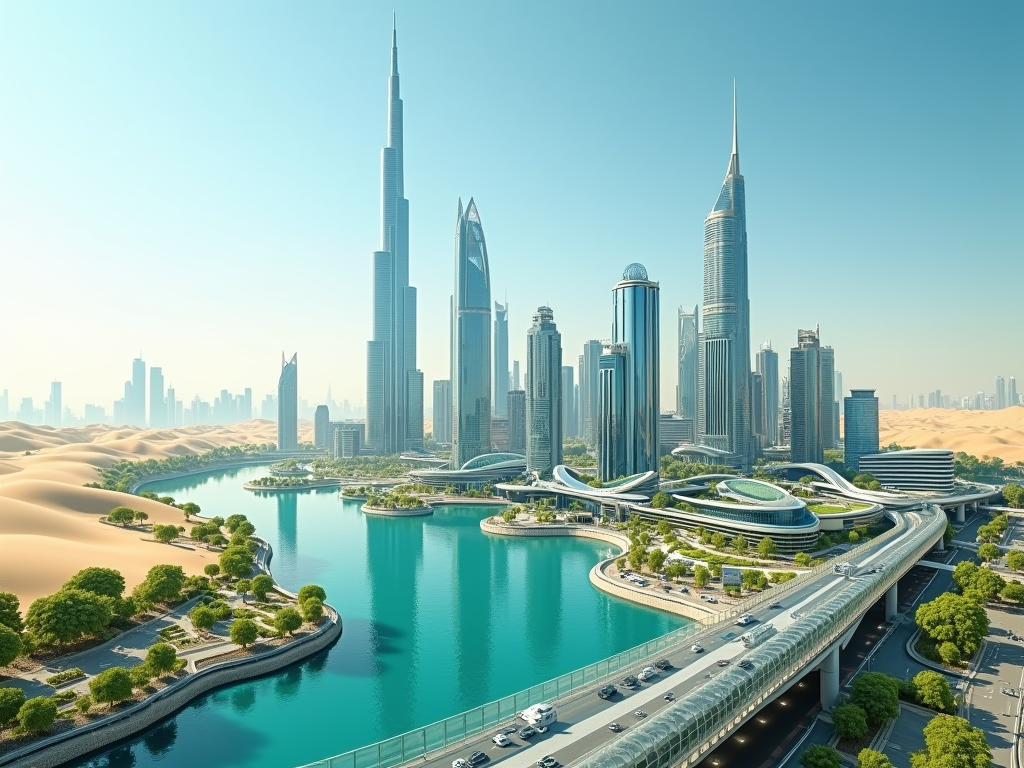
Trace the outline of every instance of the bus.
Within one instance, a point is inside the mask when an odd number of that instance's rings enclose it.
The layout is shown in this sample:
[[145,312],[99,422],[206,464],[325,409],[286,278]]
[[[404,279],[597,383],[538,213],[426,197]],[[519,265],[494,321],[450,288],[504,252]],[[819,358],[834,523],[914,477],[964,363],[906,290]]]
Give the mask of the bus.
[[777,633],[777,629],[770,623],[758,626],[745,633],[740,638],[746,648],[754,648],[773,636]]

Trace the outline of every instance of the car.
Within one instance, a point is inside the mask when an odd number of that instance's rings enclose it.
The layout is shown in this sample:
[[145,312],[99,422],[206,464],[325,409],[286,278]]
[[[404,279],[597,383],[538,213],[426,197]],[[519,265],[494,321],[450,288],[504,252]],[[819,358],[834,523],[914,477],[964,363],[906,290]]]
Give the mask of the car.
[[613,732],[619,732],[624,728],[616,722],[612,722],[614,723],[609,724],[608,729]]
[[774,603],[769,606],[769,608],[775,610],[781,609],[784,607],[779,603]]
[[518,737],[525,740],[532,738],[537,732],[535,728],[531,726],[526,726],[518,731]]
[[1013,697],[1019,697],[1019,693],[1016,689],[1003,687],[1000,691],[1004,694]]
[[537,765],[541,768],[553,768],[559,764],[557,760],[553,756],[548,755],[543,757],[537,761]]
[[614,696],[617,692],[616,686],[610,684],[601,688],[598,692],[598,696],[603,699],[609,699]]
[[721,660],[717,662],[717,666],[721,667],[725,667],[729,665],[731,661],[727,660]]
[[676,698],[674,693],[672,692],[668,692],[663,698],[667,701],[671,702],[675,700]]
[[749,669],[753,667],[753,663],[746,659],[742,660],[738,662],[738,667],[745,669]]
[[668,579],[665,575],[661,574],[663,575],[659,575],[659,580],[662,582],[666,582],[669,580]]
[[704,651],[704,648],[698,643],[696,643],[691,646],[691,651],[695,653],[700,653]]
[[644,718],[648,715],[647,714],[644,710],[640,709],[639,709],[634,712],[635,716],[639,718]]
[[627,675],[627,676],[623,678],[622,685],[628,688],[634,688],[638,686],[639,682],[635,676],[631,675]]
[[689,594],[689,590],[688,588],[684,586],[685,587],[681,587],[679,591],[684,594]]
[[650,680],[654,678],[657,674],[657,672],[654,668],[649,666],[643,669],[638,676],[640,680],[645,682]]
[[476,751],[469,756],[468,761],[468,766],[476,766],[488,761],[490,759],[488,755],[481,751]]
[[545,726],[537,726],[535,730],[539,734],[543,734],[547,733],[549,727]]
[[619,574],[619,578],[622,579],[623,579],[627,578],[627,574],[623,572],[620,572]]
[[452,768],[470,768],[468,761],[462,758],[458,758],[452,762]]
[[492,741],[496,746],[503,747],[510,745],[512,742],[506,734],[502,733],[498,733],[492,737]]
[[517,733],[517,729],[514,725],[500,730],[499,733],[506,735],[511,735]]
[[671,592],[671,586],[667,584],[662,584],[661,587],[666,593]]
[[655,662],[654,665],[657,669],[662,670],[670,669],[672,666],[671,662],[667,659],[660,659]]

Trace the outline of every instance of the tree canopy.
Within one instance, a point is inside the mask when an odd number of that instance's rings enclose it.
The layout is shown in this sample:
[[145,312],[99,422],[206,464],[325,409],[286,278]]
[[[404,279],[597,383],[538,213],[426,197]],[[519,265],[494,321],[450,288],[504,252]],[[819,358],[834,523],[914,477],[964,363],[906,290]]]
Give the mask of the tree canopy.
[[851,703],[839,706],[833,710],[832,717],[835,728],[840,737],[844,739],[858,739],[864,736],[869,729],[865,712],[860,706]]
[[326,602],[326,593],[324,589],[318,585],[312,584],[307,584],[300,588],[298,595],[298,602],[301,604],[311,597],[315,597],[323,602]]
[[8,687],[0,687],[0,727],[1,727],[16,717],[25,700],[24,692],[20,688]]
[[6,626],[0,624],[0,667],[5,667],[17,658],[21,651],[21,640],[18,633]]
[[20,708],[17,715],[19,723],[26,732],[42,732],[51,726],[57,717],[57,705],[50,697],[39,696],[28,700]]
[[253,621],[249,619],[236,619],[230,626],[229,634],[232,641],[244,648],[254,642],[259,635],[259,629],[257,624]]
[[129,671],[121,667],[111,667],[98,674],[89,681],[89,688],[94,701],[98,703],[106,703],[110,706],[118,702],[131,698],[133,694],[133,683]]
[[777,546],[773,539],[766,536],[760,540],[757,546],[758,554],[764,559],[771,559],[777,552]]
[[114,569],[99,567],[89,567],[80,571],[64,584],[62,588],[78,588],[99,595],[103,595],[114,598],[119,598],[123,595],[125,588],[125,581],[120,572]]
[[990,768],[992,756],[983,731],[970,725],[966,720],[955,716],[939,714],[924,727],[925,749],[911,754],[911,768]]
[[915,615],[917,625],[934,641],[938,643],[946,641],[952,642],[965,655],[970,656],[977,650],[989,627],[989,621],[984,608],[966,597],[950,593],[943,593],[934,600],[919,607]]
[[167,643],[156,643],[148,649],[145,664],[157,675],[174,670],[177,662],[177,656],[175,647]]
[[274,585],[273,579],[268,574],[260,574],[251,579],[250,589],[259,601],[265,601],[268,594]]
[[897,717],[898,713],[899,688],[896,680],[882,673],[872,672],[859,674],[854,680],[851,690],[851,702],[861,708],[865,714],[869,725],[874,726],[880,725],[887,720]]
[[317,598],[311,597],[301,604],[302,613],[305,620],[309,622],[316,623],[322,618],[324,612],[323,603]]
[[923,705],[939,712],[950,714],[955,712],[956,706],[951,688],[948,679],[940,673],[929,670],[924,670],[915,675],[912,682]]
[[800,765],[804,768],[840,768],[841,764],[841,759],[838,751],[831,747],[821,744],[810,746],[801,756],[800,759]]
[[252,569],[252,556],[246,548],[242,547],[231,546],[220,554],[219,560],[220,568],[225,574],[234,578],[243,578],[249,575]]
[[44,643],[64,643],[73,641],[85,635],[95,635],[102,631],[111,621],[111,613],[107,604],[101,596],[80,589],[68,588],[46,597],[40,598],[33,602],[26,615],[26,627]]
[[1024,552],[1019,550],[1011,549],[1006,556],[1006,564],[1009,569],[1016,571],[1020,571],[1024,570]]
[[279,610],[276,614],[274,620],[274,626],[280,632],[286,634],[290,634],[301,626],[303,622],[302,616],[299,611],[292,607],[286,607]]
[[865,747],[858,755],[859,768],[894,768],[893,764],[885,754]]
[[133,592],[133,596],[140,605],[149,605],[176,600],[180,597],[181,590],[184,585],[186,578],[183,567],[174,565],[162,564],[153,567],[149,570],[144,581],[137,586]]
[[215,612],[208,607],[203,605],[198,605],[188,615],[195,629],[210,630],[218,620]]
[[24,628],[24,624],[21,617],[20,610],[20,602],[17,596],[12,593],[6,592],[0,592],[0,624],[7,627],[16,632],[21,632]]

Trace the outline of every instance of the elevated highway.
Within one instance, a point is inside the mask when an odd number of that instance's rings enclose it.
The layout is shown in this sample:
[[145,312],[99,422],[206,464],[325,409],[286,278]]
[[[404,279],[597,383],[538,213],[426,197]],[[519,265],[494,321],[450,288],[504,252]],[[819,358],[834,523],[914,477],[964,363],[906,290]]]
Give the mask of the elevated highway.
[[[896,582],[942,539],[947,519],[940,507],[931,505],[915,510],[888,513],[896,527],[845,556],[858,566],[853,576],[835,574],[831,563],[750,600],[714,624],[689,626],[637,648],[549,682],[394,738],[312,764],[332,768],[393,768],[407,763],[430,768],[449,768],[454,760],[479,750],[504,768],[527,768],[547,754],[564,764],[592,768],[652,768],[694,765],[721,741],[813,669],[821,670],[821,703],[831,709],[839,692],[838,651],[848,643],[868,607],[884,598],[887,620],[896,616]],[[546,733],[526,742],[513,734],[511,745],[502,749],[491,744],[491,736],[503,727],[525,724],[515,719],[518,712],[543,700],[557,705],[559,721]],[[610,701],[599,700],[595,691],[606,682],[619,683],[625,674],[635,673],[657,658],[668,658],[674,666],[634,691],[623,690]],[[738,639],[745,629],[734,624],[739,611],[750,612],[760,624],[771,622],[779,633],[750,651]],[[613,734],[607,726],[616,721],[625,729]],[[700,654],[689,649],[695,640],[705,648]],[[646,718],[632,714],[643,709]],[[674,702],[663,698],[674,693]]]

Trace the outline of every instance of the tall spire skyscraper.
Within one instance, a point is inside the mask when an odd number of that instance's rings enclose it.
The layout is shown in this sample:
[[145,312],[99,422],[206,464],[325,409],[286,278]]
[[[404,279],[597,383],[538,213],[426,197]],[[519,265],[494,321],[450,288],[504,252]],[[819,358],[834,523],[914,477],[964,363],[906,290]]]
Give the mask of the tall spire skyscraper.
[[404,195],[403,146],[403,104],[401,99],[398,67],[397,32],[393,28],[386,146],[381,151],[381,248],[373,254],[372,273],[373,335],[367,349],[367,443],[376,453],[389,454],[404,451],[407,440],[422,436],[422,426],[409,423],[409,415],[422,414],[422,376],[416,366],[416,289],[409,285],[408,231],[409,207]]
[[732,150],[724,183],[714,208],[705,220],[703,325],[701,329],[698,356],[698,443],[731,452],[742,466],[752,464],[752,449],[750,387],[750,338],[744,177],[740,174],[735,88],[734,84],[734,102]]

